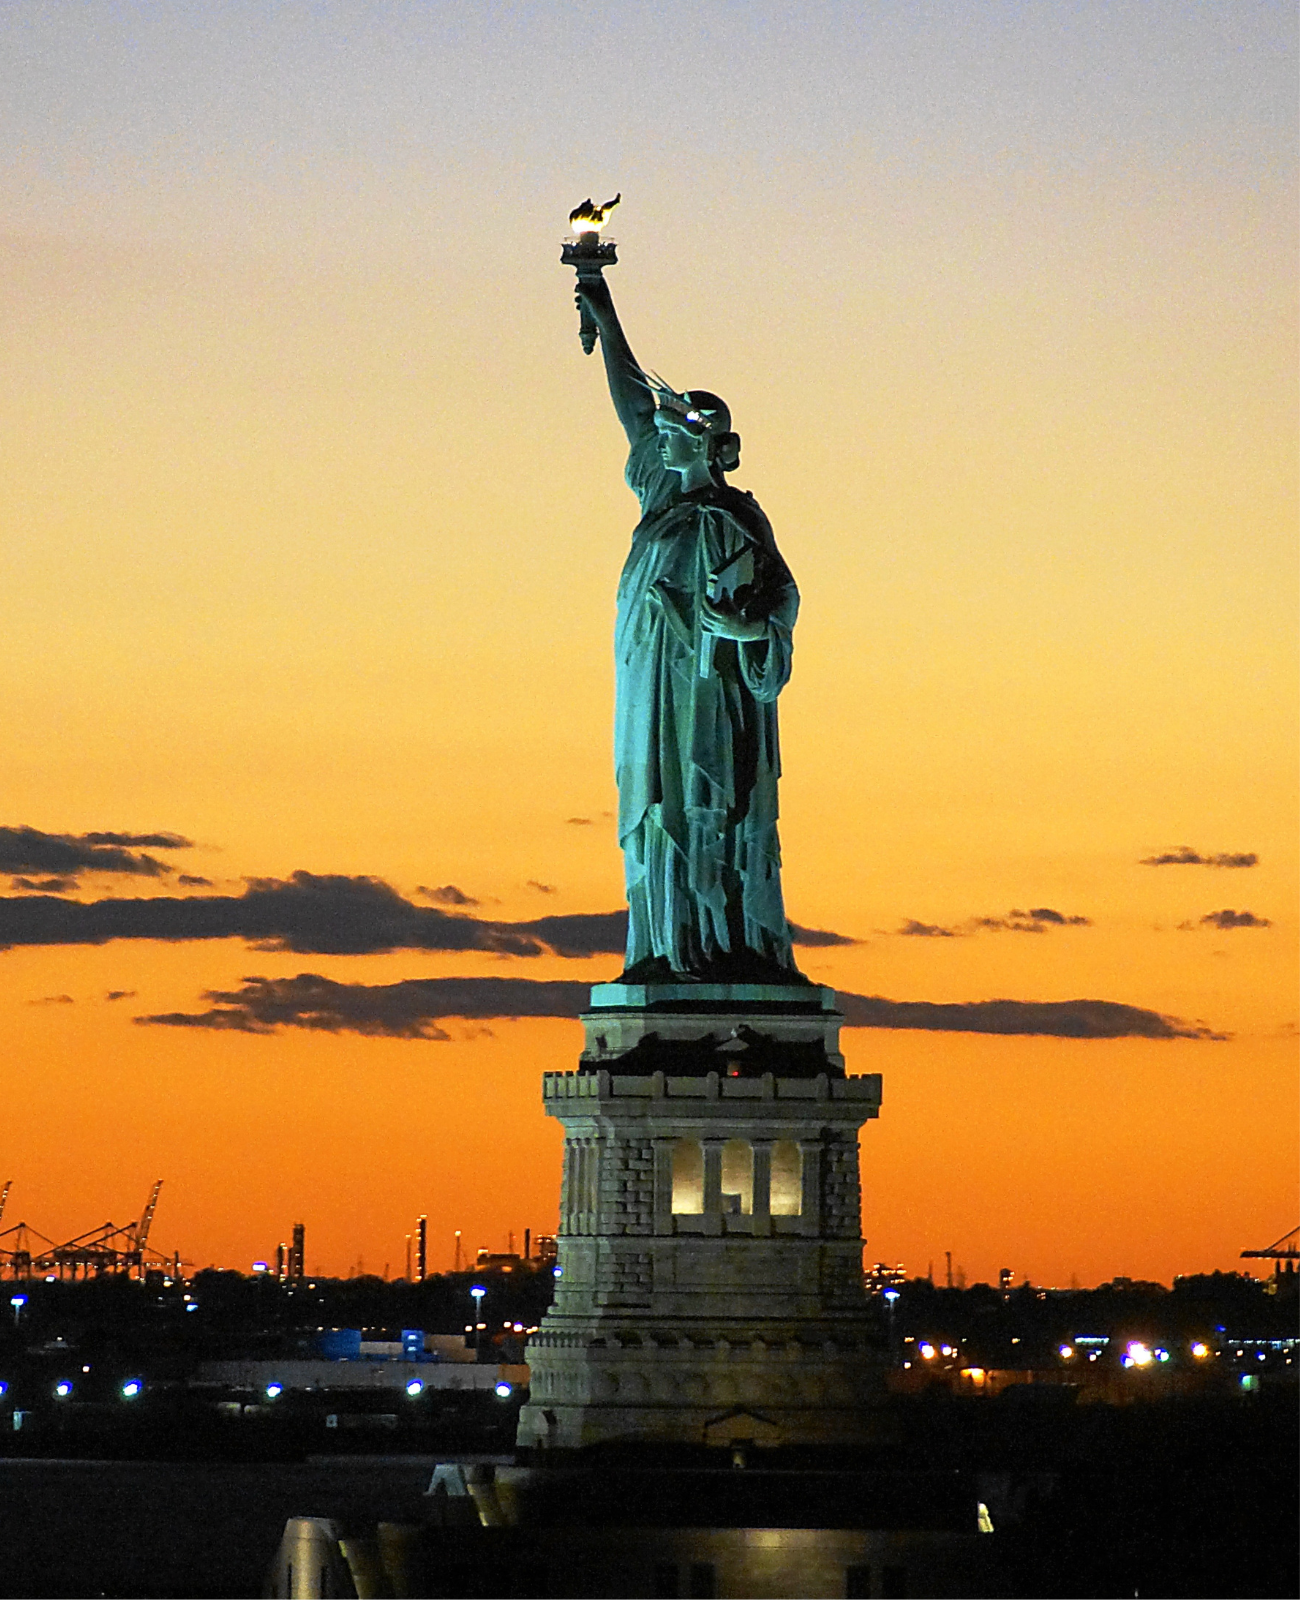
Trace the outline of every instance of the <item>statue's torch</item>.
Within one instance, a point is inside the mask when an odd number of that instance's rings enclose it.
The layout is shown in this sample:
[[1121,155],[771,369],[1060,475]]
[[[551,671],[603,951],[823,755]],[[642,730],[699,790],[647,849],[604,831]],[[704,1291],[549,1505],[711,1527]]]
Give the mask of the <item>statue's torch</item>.
[[[615,241],[601,239],[601,232],[609,212],[620,202],[621,194],[616,194],[615,198],[601,206],[594,205],[590,198],[572,211],[569,218],[574,237],[562,245],[562,264],[575,266],[580,285],[601,279],[604,267],[617,262]],[[593,353],[598,330],[584,305],[580,314],[580,340],[585,354]]]

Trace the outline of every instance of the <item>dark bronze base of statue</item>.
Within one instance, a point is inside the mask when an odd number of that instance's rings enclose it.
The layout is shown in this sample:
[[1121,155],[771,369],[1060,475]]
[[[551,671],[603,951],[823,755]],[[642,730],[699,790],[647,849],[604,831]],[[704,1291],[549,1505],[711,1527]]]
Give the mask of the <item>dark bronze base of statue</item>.
[[697,971],[675,972],[665,957],[647,957],[628,968],[614,981],[625,984],[649,985],[670,984],[758,984],[807,988],[812,981],[796,970],[749,950],[732,955],[720,955]]

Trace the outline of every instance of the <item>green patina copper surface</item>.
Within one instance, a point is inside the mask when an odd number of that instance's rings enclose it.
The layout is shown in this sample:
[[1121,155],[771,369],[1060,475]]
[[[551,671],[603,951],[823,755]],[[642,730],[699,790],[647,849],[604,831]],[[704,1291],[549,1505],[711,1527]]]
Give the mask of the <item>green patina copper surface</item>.
[[724,402],[700,390],[677,395],[645,374],[628,346],[603,277],[580,275],[578,305],[599,333],[611,395],[631,446],[625,475],[642,508],[619,586],[616,631],[615,765],[619,792],[619,833],[630,913],[626,976],[641,982],[678,979],[799,984],[781,894],[777,787],[780,768],[776,700],[789,677],[798,591],[754,496],[728,486],[724,474],[738,463],[739,443]]

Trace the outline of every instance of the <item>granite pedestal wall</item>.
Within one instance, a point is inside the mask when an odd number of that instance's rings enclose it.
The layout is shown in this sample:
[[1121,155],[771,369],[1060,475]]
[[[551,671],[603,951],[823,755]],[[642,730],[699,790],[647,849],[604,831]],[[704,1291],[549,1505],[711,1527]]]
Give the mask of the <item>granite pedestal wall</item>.
[[847,1077],[838,1050],[838,1017],[832,990],[755,985],[660,988],[600,985],[583,1020],[588,1043],[578,1072],[545,1075],[545,1109],[564,1124],[566,1136],[555,1303],[528,1347],[532,1396],[520,1419],[520,1446],[572,1448],[614,1441],[697,1443],[845,1443],[861,1436],[862,1410],[882,1389],[882,1362],[865,1329],[857,1137],[860,1124],[879,1114],[880,1077]]

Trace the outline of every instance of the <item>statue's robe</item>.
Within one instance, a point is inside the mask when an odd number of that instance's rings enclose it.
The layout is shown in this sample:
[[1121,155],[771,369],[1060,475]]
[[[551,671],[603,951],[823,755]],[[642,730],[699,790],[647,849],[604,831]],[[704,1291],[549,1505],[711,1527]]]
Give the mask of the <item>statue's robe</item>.
[[[776,700],[790,673],[798,592],[763,513],[752,496],[725,486],[682,494],[679,476],[662,465],[657,430],[649,424],[628,455],[627,479],[643,507],[619,586],[616,631],[615,759],[629,915],[627,969],[658,970],[723,981],[801,981],[795,968],[781,892],[777,826],[779,761]],[[728,601],[765,626],[762,639],[739,643],[708,634],[700,624],[700,598]]]

